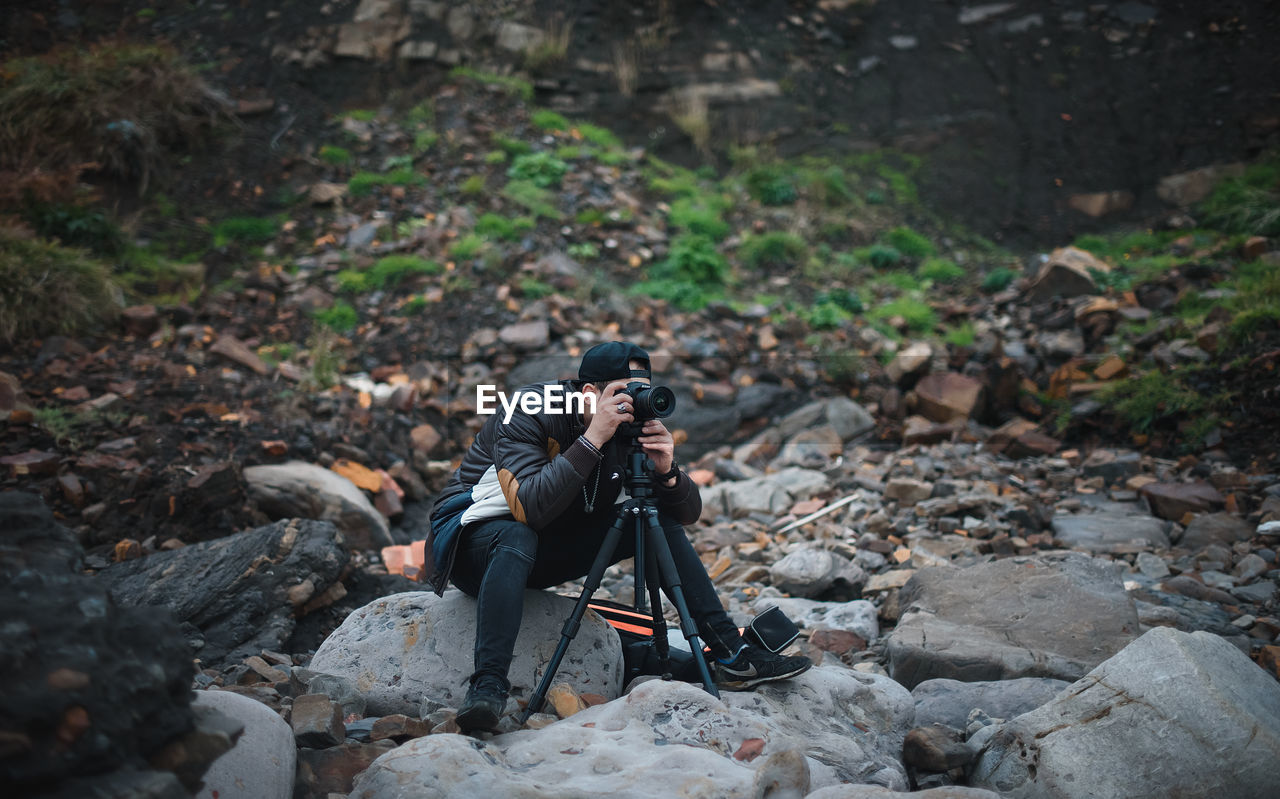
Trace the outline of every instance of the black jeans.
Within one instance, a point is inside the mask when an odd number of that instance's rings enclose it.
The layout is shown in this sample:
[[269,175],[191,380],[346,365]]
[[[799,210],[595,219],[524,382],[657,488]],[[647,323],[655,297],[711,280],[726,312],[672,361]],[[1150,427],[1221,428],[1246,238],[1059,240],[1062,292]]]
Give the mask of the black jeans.
[[[587,575],[603,540],[616,517],[616,507],[589,515],[568,515],[540,533],[523,523],[508,519],[481,520],[464,527],[451,579],[460,590],[478,600],[473,680],[482,674],[498,676],[505,685],[523,612],[524,588],[546,588]],[[742,645],[741,636],[718,599],[711,580],[681,525],[660,514],[659,519],[680,577],[686,601],[704,642],[716,658],[728,657]],[[635,544],[632,524],[627,523],[610,563],[634,557]]]

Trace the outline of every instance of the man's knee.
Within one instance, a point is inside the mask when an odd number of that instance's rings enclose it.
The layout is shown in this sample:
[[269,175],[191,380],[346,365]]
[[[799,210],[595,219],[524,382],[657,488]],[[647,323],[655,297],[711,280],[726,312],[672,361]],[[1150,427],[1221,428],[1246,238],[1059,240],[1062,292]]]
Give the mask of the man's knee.
[[536,560],[538,544],[538,537],[534,530],[526,524],[512,520],[505,523],[494,537],[491,543],[491,557],[501,550],[508,550],[531,564]]

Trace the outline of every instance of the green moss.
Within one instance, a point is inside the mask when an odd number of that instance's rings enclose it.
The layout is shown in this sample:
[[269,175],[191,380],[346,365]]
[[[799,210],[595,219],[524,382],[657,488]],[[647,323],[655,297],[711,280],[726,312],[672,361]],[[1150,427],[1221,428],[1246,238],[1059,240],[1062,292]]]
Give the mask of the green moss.
[[797,200],[797,194],[793,178],[786,166],[779,164],[769,164],[755,167],[748,171],[743,179],[744,185],[751,196],[762,204],[768,206],[779,206],[792,204]]
[[453,67],[449,75],[456,79],[472,80],[490,86],[494,86],[519,97],[527,102],[532,101],[534,94],[534,88],[528,81],[513,77],[478,70],[464,66]]
[[339,334],[345,334],[355,329],[359,322],[358,313],[350,304],[342,300],[337,300],[330,308],[314,311],[313,316],[317,323]]
[[894,247],[881,244],[876,244],[867,249],[865,255],[867,261],[876,269],[887,269],[900,264],[903,255]]
[[1184,373],[1165,374],[1158,371],[1152,371],[1129,379],[1110,383],[1093,397],[1110,408],[1122,422],[1135,432],[1146,433],[1158,422],[1181,416],[1189,416],[1205,412],[1209,407],[1210,402],[1203,393],[1186,385]]
[[852,315],[835,303],[827,302],[822,302],[811,307],[804,315],[804,319],[810,327],[816,330],[829,330],[837,328],[843,323],[851,319]]
[[973,323],[967,321],[958,326],[947,328],[944,334],[944,340],[950,345],[961,348],[967,348],[972,347],[976,339],[976,333]]
[[1280,154],[1273,154],[1264,160],[1248,167],[1243,176],[1222,180],[1200,209],[1205,223],[1229,233],[1269,236],[1280,236]]
[[596,146],[608,149],[621,149],[623,145],[622,141],[608,129],[596,125],[579,122],[576,127],[583,139]]
[[279,224],[274,218],[252,217],[232,217],[219,222],[213,227],[214,247],[222,247],[232,242],[245,243],[265,243],[274,238],[278,230]]
[[437,144],[440,138],[440,134],[433,130],[422,130],[415,133],[414,140],[414,148],[416,152],[421,153],[428,151]]
[[1227,306],[1235,313],[1228,329],[1234,341],[1240,342],[1262,330],[1273,330],[1280,326],[1280,270],[1257,261],[1239,265],[1239,276],[1236,282],[1236,292]]
[[485,193],[486,183],[484,176],[476,174],[469,177],[461,184],[460,191],[463,195],[470,196],[476,196]]
[[893,270],[877,275],[869,284],[873,286],[882,286],[892,288],[898,292],[915,291],[920,289],[921,285],[918,279],[909,273],[901,270]]
[[730,230],[729,224],[723,220],[721,215],[727,203],[717,196],[682,197],[672,203],[668,219],[672,226],[678,229],[708,236],[714,240],[719,241],[725,238]]
[[981,286],[984,291],[988,293],[996,293],[1004,290],[1013,282],[1017,275],[1013,270],[1005,267],[998,267],[989,272],[983,279]]
[[350,151],[345,148],[332,145],[323,145],[318,152],[318,156],[321,161],[332,166],[346,166],[351,162],[352,158]]
[[506,175],[516,180],[526,180],[543,189],[558,186],[569,166],[562,160],[547,152],[535,152],[516,157]]
[[745,264],[754,269],[796,266],[804,263],[808,253],[808,246],[803,239],[792,233],[775,231],[747,238],[740,247],[739,254]]
[[905,320],[907,327],[915,333],[924,333],[933,330],[937,323],[937,316],[930,306],[921,301],[906,297],[901,297],[873,309],[870,313],[870,317],[875,320],[885,322],[894,317],[900,317]]
[[483,160],[486,165],[498,165],[507,162],[507,153],[502,150],[495,150],[486,153]]
[[485,239],[477,233],[472,233],[461,237],[454,242],[450,248],[450,256],[458,260],[469,260],[475,258],[485,246]]
[[532,152],[532,147],[528,142],[499,133],[494,135],[493,142],[504,152],[510,157],[514,157]]
[[581,242],[568,245],[566,252],[569,256],[580,261],[586,261],[593,260],[599,256],[599,249],[593,242]]
[[963,279],[966,270],[948,259],[934,257],[925,259],[915,273],[919,278],[937,283],[953,283]]
[[531,116],[531,121],[534,126],[540,130],[561,131],[568,131],[571,126],[568,120],[562,115],[556,112],[545,109],[537,109]]
[[362,197],[370,195],[375,188],[387,186],[419,186],[425,184],[425,177],[417,173],[410,167],[402,167],[386,173],[358,172],[348,180],[348,191],[354,197]]
[[518,283],[518,289],[520,294],[527,298],[536,300],[550,295],[556,292],[554,287],[547,283],[533,276],[522,276]]
[[443,270],[439,264],[414,255],[395,254],[385,256],[377,261],[367,273],[370,284],[378,289],[393,287],[409,277],[420,275],[439,275]]
[[887,238],[889,244],[904,256],[915,259],[923,258],[934,254],[935,250],[930,241],[922,235],[907,227],[897,227],[890,231]]
[[586,208],[576,214],[575,221],[581,225],[596,225],[601,224],[606,221],[606,217],[603,211],[597,208]]
[[674,238],[667,259],[650,270],[650,277],[686,281],[705,286],[723,286],[728,275],[728,261],[717,251],[714,241],[708,236],[692,233],[684,233]]
[[554,204],[554,194],[526,180],[512,180],[501,191],[502,196],[520,205],[536,216],[546,217],[553,219],[561,219],[563,215]]
[[490,239],[510,241],[516,241],[535,228],[535,222],[527,217],[517,217],[512,220],[492,212],[482,215],[477,221],[474,229],[477,234]]

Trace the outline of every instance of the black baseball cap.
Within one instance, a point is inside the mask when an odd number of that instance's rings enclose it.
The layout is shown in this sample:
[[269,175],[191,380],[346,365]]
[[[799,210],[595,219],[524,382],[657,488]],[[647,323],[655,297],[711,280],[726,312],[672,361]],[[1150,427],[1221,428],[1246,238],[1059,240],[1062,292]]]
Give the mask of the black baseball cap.
[[[578,376],[579,381],[585,383],[605,382],[629,378],[650,378],[650,360],[646,351],[629,342],[612,341],[594,346],[583,355]],[[644,369],[631,369],[630,361],[638,361],[644,364]]]

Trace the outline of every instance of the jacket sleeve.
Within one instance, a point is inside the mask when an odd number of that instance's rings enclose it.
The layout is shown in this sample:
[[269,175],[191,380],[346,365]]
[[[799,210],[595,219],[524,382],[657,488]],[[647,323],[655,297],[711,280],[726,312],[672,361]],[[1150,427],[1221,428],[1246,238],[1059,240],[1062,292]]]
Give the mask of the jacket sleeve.
[[601,455],[578,438],[565,452],[558,452],[558,445],[532,416],[517,410],[509,423],[500,426],[493,448],[493,457],[499,483],[514,518],[539,531],[567,509],[600,459]]
[[664,512],[682,525],[690,525],[697,521],[701,514],[702,502],[699,488],[682,469],[678,475],[676,484],[671,487],[659,484],[656,491],[658,505]]

